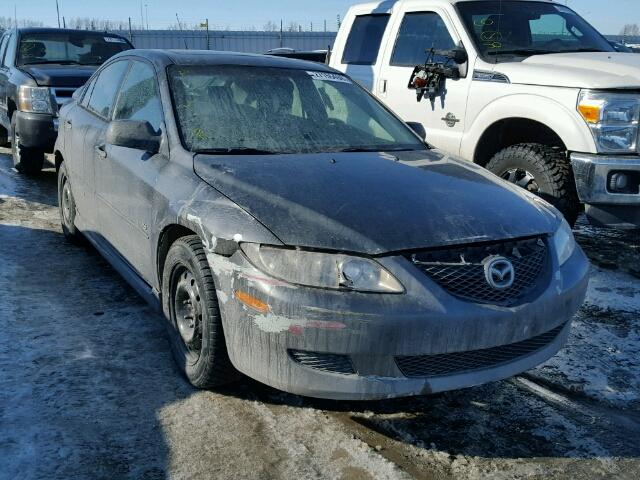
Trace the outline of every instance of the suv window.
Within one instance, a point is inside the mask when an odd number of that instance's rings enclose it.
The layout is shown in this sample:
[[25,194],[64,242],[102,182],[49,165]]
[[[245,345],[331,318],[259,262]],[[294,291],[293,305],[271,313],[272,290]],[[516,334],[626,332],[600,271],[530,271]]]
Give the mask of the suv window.
[[389,14],[374,14],[368,15],[356,16],[348,37],[342,59],[342,64],[373,65],[376,63],[381,43],[389,18]]
[[118,61],[111,64],[101,71],[94,84],[88,104],[88,108],[95,113],[105,119],[109,119],[111,114],[115,97],[125,73],[129,65],[129,61]]
[[163,113],[159,95],[155,72],[149,65],[135,61],[132,66],[121,88],[121,92],[117,101],[114,113],[114,119],[119,119],[148,121],[156,131],[159,129],[163,121]]
[[3,62],[6,49],[8,43],[9,35],[10,34],[5,34],[4,36],[3,34],[0,44],[0,64],[4,63]]
[[[432,48],[438,50],[449,50],[455,48],[455,43],[440,15],[434,12],[417,12],[406,14],[402,22],[391,59],[391,64],[398,66],[413,66],[424,63],[427,59],[427,50]],[[443,57],[436,56],[435,61],[445,61]]]
[[55,33],[30,33],[21,36],[18,52],[17,65],[44,64],[48,63],[59,64],[100,65],[117,53],[130,49],[130,45],[124,38],[106,34],[97,35],[93,33],[75,32],[57,32]]

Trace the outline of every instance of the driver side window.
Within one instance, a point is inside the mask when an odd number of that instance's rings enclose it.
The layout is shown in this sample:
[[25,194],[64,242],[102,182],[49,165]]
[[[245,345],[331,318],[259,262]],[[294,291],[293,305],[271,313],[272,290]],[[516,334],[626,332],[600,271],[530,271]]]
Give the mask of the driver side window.
[[531,20],[529,22],[533,44],[544,44],[553,40],[565,42],[578,42],[578,37],[582,37],[582,33],[574,27],[570,30],[567,25],[565,18],[558,14],[549,14],[545,15],[541,15],[539,19]]
[[148,121],[157,132],[160,127],[164,117],[157,84],[155,72],[152,67],[142,62],[134,61],[131,69],[122,85],[121,91],[116,104],[114,112],[114,120],[131,120]]
[[[426,61],[428,55],[426,51],[432,48],[438,50],[452,50],[456,45],[440,15],[434,12],[412,12],[405,15],[399,30],[391,60],[391,66],[415,66]],[[436,56],[434,61],[441,62],[447,61],[442,57]]]

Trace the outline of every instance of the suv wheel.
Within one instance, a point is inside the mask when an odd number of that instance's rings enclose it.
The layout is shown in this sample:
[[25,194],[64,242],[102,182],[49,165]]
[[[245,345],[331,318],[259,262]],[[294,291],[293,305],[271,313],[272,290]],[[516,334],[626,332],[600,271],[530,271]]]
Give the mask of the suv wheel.
[[497,153],[489,162],[485,168],[504,179],[522,187],[546,200],[561,211],[570,225],[574,225],[580,212],[580,204],[577,193],[570,163],[562,151],[549,146],[538,144],[519,144],[507,148]]
[[172,246],[168,252],[163,271],[162,294],[164,312],[167,320],[170,341],[175,360],[190,382],[197,388],[210,388],[234,381],[239,375],[230,362],[226,348],[220,312],[213,277],[201,241],[197,235],[181,237]]
[[36,175],[42,170],[44,163],[44,151],[37,149],[23,147],[20,143],[20,137],[16,130],[16,118],[14,114],[11,123],[11,146],[14,166],[18,172],[28,175]]

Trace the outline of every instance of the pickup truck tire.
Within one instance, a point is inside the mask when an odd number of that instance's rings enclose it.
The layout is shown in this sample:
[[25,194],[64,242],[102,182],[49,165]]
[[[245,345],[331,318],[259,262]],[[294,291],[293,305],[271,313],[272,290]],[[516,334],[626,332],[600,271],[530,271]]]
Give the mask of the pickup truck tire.
[[58,172],[58,201],[61,225],[63,233],[66,239],[72,243],[76,244],[80,244],[83,239],[81,232],[75,227],[76,207],[75,201],[73,196],[65,163],[63,162],[60,166]]
[[538,144],[519,144],[504,149],[497,153],[488,163],[486,167],[489,171],[538,195],[556,207],[562,213],[569,224],[573,226],[577,220],[581,207],[577,194],[571,166],[563,151],[549,146]]
[[28,175],[36,175],[41,172],[44,162],[45,154],[43,150],[31,148],[26,148],[20,145],[19,136],[16,130],[16,118],[14,114],[11,123],[11,145],[13,161],[14,166],[18,172]]
[[225,384],[237,379],[240,375],[231,364],[226,347],[214,280],[201,242],[197,234],[177,239],[168,251],[163,270],[162,297],[164,314],[167,320],[168,333],[175,360],[191,384],[198,388],[211,388]]

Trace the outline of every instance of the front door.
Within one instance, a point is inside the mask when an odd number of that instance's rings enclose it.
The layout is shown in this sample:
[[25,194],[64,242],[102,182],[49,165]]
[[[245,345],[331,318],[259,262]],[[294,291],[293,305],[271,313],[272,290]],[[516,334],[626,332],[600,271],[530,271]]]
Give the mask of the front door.
[[[143,150],[106,144],[104,142],[96,147],[96,195],[99,200],[98,211],[99,224],[104,236],[120,253],[142,278],[151,283],[155,277],[155,250],[150,241],[150,235],[153,223],[152,209],[155,196],[155,185],[161,170],[167,165],[168,159],[164,154],[151,155]],[[162,131],[164,117],[154,68],[149,64],[133,60],[132,66],[123,82],[115,103],[113,120],[133,120],[149,122],[155,131]]]
[[[427,133],[427,141],[437,147],[455,154],[459,153],[461,140],[464,130],[467,97],[472,77],[472,69],[468,69],[467,77],[455,80],[447,79],[444,91],[432,101],[425,97],[421,103],[417,103],[415,90],[409,89],[408,84],[415,65],[424,64],[428,55],[426,51],[432,48],[436,50],[451,50],[461,41],[445,11],[437,9],[416,11],[416,7],[404,7],[399,15],[394,16],[394,23],[387,38],[396,39],[388,43],[383,56],[380,71],[380,79],[376,86],[376,95],[386,103],[405,121],[422,123]],[[439,62],[446,61],[442,56],[434,59]]]

